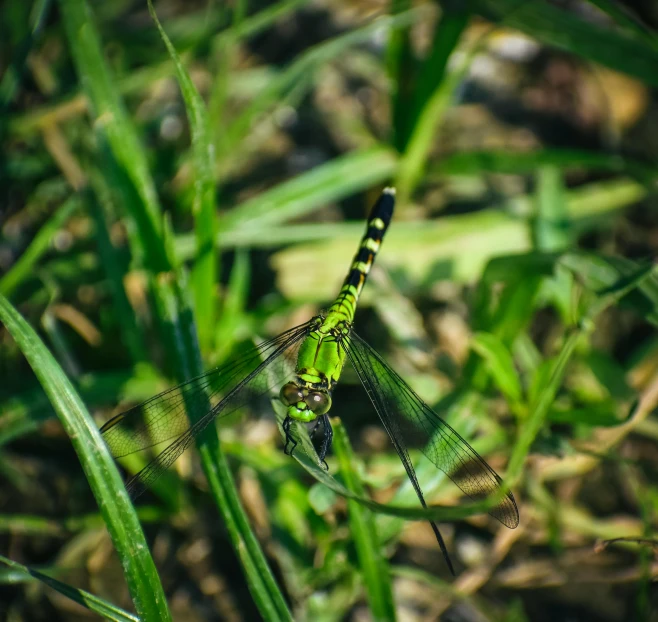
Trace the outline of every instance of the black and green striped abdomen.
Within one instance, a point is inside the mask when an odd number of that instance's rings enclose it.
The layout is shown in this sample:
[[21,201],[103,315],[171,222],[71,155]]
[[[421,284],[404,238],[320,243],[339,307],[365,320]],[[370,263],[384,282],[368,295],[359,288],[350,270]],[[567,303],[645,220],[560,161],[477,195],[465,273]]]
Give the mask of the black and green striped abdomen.
[[340,292],[336,300],[329,310],[329,315],[333,312],[338,312],[344,315],[346,320],[350,322],[353,320],[358,299],[392,217],[395,199],[395,188],[385,188],[377,202],[373,207],[369,216],[367,228]]

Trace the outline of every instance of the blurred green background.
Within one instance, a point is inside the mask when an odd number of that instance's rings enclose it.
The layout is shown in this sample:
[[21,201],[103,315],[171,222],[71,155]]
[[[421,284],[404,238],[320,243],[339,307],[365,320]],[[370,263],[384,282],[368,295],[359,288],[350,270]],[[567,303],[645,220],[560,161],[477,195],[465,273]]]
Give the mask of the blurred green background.
[[[658,244],[656,199],[658,7],[651,2],[510,0],[422,2],[403,0],[157,1],[158,26],[145,1],[5,0],[0,6],[0,555],[0,619],[11,621],[118,619],[220,620],[589,621],[656,620],[658,437],[658,286],[652,266]],[[430,405],[462,433],[513,488],[522,522],[513,532],[481,512],[441,526],[458,573],[451,579],[427,521],[402,520],[337,496],[285,455],[272,413],[220,426],[221,447],[212,433],[178,461],[174,470],[133,508],[94,425],[183,379],[226,361],[255,338],[270,337],[313,316],[336,296],[379,190],[390,183],[398,188],[396,213],[357,311],[356,328]],[[382,504],[419,507],[403,469],[352,369],[345,370],[331,413],[340,417],[351,441],[341,459],[328,458],[331,475]],[[419,462],[418,474],[433,506],[460,504],[459,490],[429,465]],[[121,466],[133,473],[149,456],[131,456]]]

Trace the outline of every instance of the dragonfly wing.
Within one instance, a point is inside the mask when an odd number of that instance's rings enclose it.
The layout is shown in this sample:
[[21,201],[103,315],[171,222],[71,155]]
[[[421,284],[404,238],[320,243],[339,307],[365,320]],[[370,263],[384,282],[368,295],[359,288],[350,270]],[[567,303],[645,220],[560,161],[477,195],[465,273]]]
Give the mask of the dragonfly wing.
[[174,439],[161,453],[127,483],[127,488],[132,498],[136,498],[166,470],[207,426],[217,418],[226,416],[269,395],[275,389],[292,375],[297,351],[303,339],[311,331],[312,321],[287,331],[250,349],[237,359],[157,395],[108,421],[100,430],[114,457],[120,457],[146,449]]
[[[481,499],[495,493],[500,489],[502,481],[496,473],[458,433],[428,406],[382,358],[378,353],[353,331],[345,341],[346,352],[380,417],[404,465],[422,504],[425,504],[407,449],[408,445],[415,444],[418,439],[423,438],[422,451],[429,460],[449,477],[465,494],[474,499]],[[519,522],[518,508],[512,494],[508,492],[498,504],[489,513],[509,528],[515,528]]]

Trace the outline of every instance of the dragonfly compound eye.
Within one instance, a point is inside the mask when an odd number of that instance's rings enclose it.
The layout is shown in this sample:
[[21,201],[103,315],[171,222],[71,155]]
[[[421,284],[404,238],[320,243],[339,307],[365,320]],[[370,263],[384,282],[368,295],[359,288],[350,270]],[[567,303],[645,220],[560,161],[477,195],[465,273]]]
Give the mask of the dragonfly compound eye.
[[301,389],[294,382],[289,382],[283,386],[280,392],[280,398],[283,403],[287,406],[293,405],[299,402],[305,400]]
[[306,399],[307,407],[316,415],[323,415],[327,413],[331,407],[331,398],[327,393],[321,392],[310,392]]

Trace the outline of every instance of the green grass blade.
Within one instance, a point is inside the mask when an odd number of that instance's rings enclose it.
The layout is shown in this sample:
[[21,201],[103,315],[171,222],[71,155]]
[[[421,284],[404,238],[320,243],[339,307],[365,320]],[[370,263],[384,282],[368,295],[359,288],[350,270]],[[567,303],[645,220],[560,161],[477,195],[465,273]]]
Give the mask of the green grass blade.
[[[10,63],[3,68],[3,74],[0,80],[0,110],[6,110],[13,101],[27,67],[26,60],[33,47],[40,37],[47,23],[53,0],[39,0],[33,4],[30,16],[29,32],[25,33],[22,42],[16,46]],[[5,14],[4,19],[10,21]],[[7,13],[12,9],[6,8]]]
[[72,214],[80,207],[81,203],[80,195],[73,195],[62,204],[37,233],[29,246],[6,274],[0,280],[0,295],[9,296],[27,277],[32,275],[35,265],[39,259],[49,248],[55,234],[67,221]]
[[525,460],[537,435],[544,425],[551,407],[554,401],[565,374],[567,366],[583,333],[583,330],[573,330],[568,336],[559,354],[545,374],[546,381],[544,385],[536,391],[536,398],[530,405],[530,414],[522,424],[509,461],[505,481],[508,486],[513,487],[521,477]]
[[[258,541],[252,530],[240,500],[227,459],[222,451],[216,428],[210,425],[196,440],[203,468],[214,500],[218,507],[246,576],[250,591],[264,619],[269,620],[292,620],[287,604],[276,582]],[[172,273],[161,273],[155,280],[153,286],[158,314],[163,322],[160,331],[175,367],[175,373],[179,380],[184,380],[200,375],[203,370],[195,336],[196,332],[192,312],[186,304],[183,295],[184,289]]]
[[216,314],[216,301],[215,296],[218,267],[218,255],[215,243],[217,229],[216,222],[215,189],[214,171],[215,167],[214,152],[206,107],[173,45],[159,22],[151,1],[148,0],[148,8],[175,66],[177,79],[183,96],[190,126],[195,179],[192,212],[194,216],[197,252],[191,276],[195,305],[195,317],[200,345],[203,352],[208,350],[211,344]]
[[381,145],[366,150],[354,152],[332,160],[306,173],[279,185],[237,206],[221,219],[221,229],[225,233],[241,229],[248,229],[256,225],[269,227],[309,213],[322,206],[388,180],[395,170],[396,156],[392,150]]
[[538,170],[537,177],[536,215],[533,224],[534,245],[538,251],[553,252],[564,250],[570,244],[568,213],[562,173],[557,166],[543,166]]
[[139,198],[139,204],[134,206],[136,212],[133,217],[139,228],[144,257],[148,267],[156,272],[169,269],[170,263],[158,241],[162,232],[161,212],[154,182],[149,171],[146,155],[131,121],[119,96],[117,88],[102,53],[100,38],[91,17],[89,8],[85,0],[60,0],[61,11],[72,55],[81,81],[92,106],[97,127],[101,135],[107,140],[120,173]]
[[[653,285],[653,291],[655,294],[655,284],[656,271],[654,263],[650,263],[638,267],[629,274],[622,276],[614,283],[603,290],[598,292],[599,297],[597,301],[589,310],[589,314],[592,319],[607,308],[617,303],[623,298],[635,290],[640,289],[648,282],[649,286]],[[656,310],[656,301],[654,296],[654,301],[653,315]]]
[[427,57],[423,61],[419,68],[417,82],[413,91],[413,100],[410,127],[413,130],[420,115],[437,90],[445,79],[448,62],[460,39],[464,30],[468,25],[471,14],[468,1],[454,3],[447,2],[442,7],[442,13],[436,24],[432,39],[432,47]]
[[34,331],[4,297],[0,296],[0,319],[21,349],[42,385],[74,447],[96,500],[122,564],[129,589],[138,614],[143,621],[171,620],[161,583],[138,519],[113,460],[95,424],[78,395],[50,353]]
[[431,147],[436,138],[436,132],[445,113],[452,102],[455,91],[465,77],[471,62],[478,48],[477,44],[467,51],[457,68],[447,73],[428,97],[415,125],[405,150],[401,157],[395,183],[399,203],[403,205],[408,202],[416,186],[422,177],[424,172]]
[[[409,27],[391,32],[389,39],[387,53],[387,63],[389,76],[393,87],[391,104],[392,112],[392,130],[391,143],[399,152],[403,152],[405,148],[412,129],[410,112],[413,104],[413,90],[417,68],[417,64],[413,53]],[[398,15],[413,8],[411,0],[392,0],[391,5],[391,14]]]
[[655,278],[647,278],[652,275],[651,265],[640,266],[633,261],[620,257],[613,257],[580,252],[582,253],[568,253],[560,257],[559,265],[568,269],[585,288],[598,292],[601,298],[592,304],[593,314],[614,303],[619,302],[624,306],[631,307],[641,316],[654,325],[658,324],[658,284]]
[[654,69],[658,64],[658,50],[647,43],[612,27],[605,27],[579,17],[573,12],[541,0],[478,0],[474,3],[477,10],[486,17],[502,21],[508,26],[519,30],[543,42],[640,79],[648,85],[658,86],[658,75]]
[[318,481],[326,486],[337,494],[347,499],[355,501],[376,513],[402,518],[408,520],[432,520],[443,522],[458,521],[475,515],[487,513],[489,509],[499,502],[499,495],[483,501],[466,503],[458,506],[430,506],[423,508],[419,504],[412,506],[380,503],[375,501],[367,495],[361,495],[350,490],[343,485],[330,474],[325,471],[323,467],[309,459],[302,451],[294,452],[294,457],[304,469]]
[[308,2],[308,0],[281,0],[265,6],[255,14],[241,19],[227,31],[222,32],[218,35],[218,39],[230,38],[235,40],[253,36],[261,32],[269,27],[278,20],[290,14],[297,8]]
[[142,334],[139,328],[134,311],[129,302],[124,284],[124,278],[127,267],[126,262],[122,264],[118,256],[118,251],[112,243],[104,213],[103,205],[110,212],[110,194],[105,178],[96,171],[92,171],[89,176],[91,183],[94,187],[96,197],[89,199],[90,212],[95,224],[95,237],[97,244],[99,258],[108,280],[117,321],[122,337],[123,344],[131,354],[132,361],[136,363],[148,360],[148,355]]
[[[60,520],[55,520],[38,516],[18,514],[0,515],[0,533],[7,533],[15,535],[54,536],[61,536],[69,533],[92,529],[97,529],[103,526],[103,519],[99,513],[79,516],[69,516]],[[137,512],[141,522],[161,522],[171,517],[168,512],[157,507],[151,506],[144,506]]]
[[236,251],[226,293],[222,302],[221,313],[215,329],[215,347],[216,357],[220,360],[231,351],[232,346],[236,340],[237,330],[243,320],[249,294],[250,277],[251,275],[248,251],[241,249]]
[[597,171],[625,172],[634,175],[651,177],[653,173],[650,167],[638,161],[621,155],[574,149],[549,148],[530,151],[511,152],[507,151],[490,150],[459,152],[449,155],[431,167],[429,171],[438,175],[477,175],[485,172],[515,174],[529,174],[544,166],[554,166],[563,169],[581,169]]
[[492,377],[500,390],[512,404],[519,404],[522,399],[522,391],[517,372],[511,354],[501,339],[492,333],[479,332],[474,335],[472,341],[472,347],[486,362]]
[[47,575],[11,560],[5,557],[0,555],[0,562],[13,570],[18,571],[26,575],[34,578],[68,598],[89,610],[94,612],[108,620],[119,622],[140,622],[140,618],[123,610],[100,598],[88,592],[70,586]]
[[620,26],[636,37],[655,49],[658,44],[658,40],[653,32],[634,15],[631,10],[624,5],[613,0],[589,0],[589,2],[605,13]]
[[374,33],[386,30],[403,28],[421,19],[425,12],[421,9],[412,9],[393,16],[382,16],[360,27],[346,32],[314,46],[302,53],[289,65],[274,77],[252,102],[232,123],[218,149],[222,154],[231,154],[249,133],[257,121],[266,111],[290,103],[291,99],[299,100],[312,86],[316,70],[324,64],[348,52],[350,48],[368,41]]
[[[349,519],[352,537],[354,541],[365,586],[371,614],[376,621],[395,620],[396,616],[389,567],[383,555],[381,546],[372,512],[354,500],[348,500]],[[334,431],[333,448],[338,461],[340,472],[347,488],[356,495],[365,496],[365,491],[356,468],[356,461],[345,429],[340,419],[334,418],[331,423]]]
[[227,144],[225,135],[226,129],[222,122],[226,109],[226,105],[230,91],[238,74],[231,71],[234,58],[239,51],[239,43],[248,37],[252,37],[256,35],[291,13],[308,0],[281,0],[262,9],[253,15],[245,16],[236,8],[233,12],[233,24],[215,38],[213,45],[218,61],[209,105],[210,121],[211,128],[215,128],[215,141],[221,154],[231,156],[231,151]]

